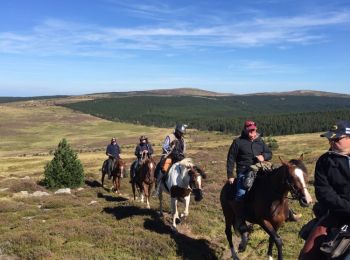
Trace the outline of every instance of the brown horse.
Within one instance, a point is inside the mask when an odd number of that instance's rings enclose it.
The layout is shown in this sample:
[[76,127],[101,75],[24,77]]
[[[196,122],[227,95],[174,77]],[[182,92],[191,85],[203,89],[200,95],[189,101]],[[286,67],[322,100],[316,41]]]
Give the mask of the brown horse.
[[[251,223],[259,224],[262,228],[269,236],[268,257],[272,260],[272,254],[273,244],[275,243],[277,247],[279,260],[283,260],[282,249],[282,240],[277,233],[278,229],[288,217],[289,208],[287,194],[291,191],[292,198],[299,200],[300,205],[304,207],[308,206],[313,201],[306,187],[307,170],[302,161],[303,155],[297,160],[293,159],[288,162],[281,161],[283,165],[271,172],[263,172],[258,174],[251,189],[247,194],[245,198],[245,209],[244,214],[247,220]],[[235,203],[233,196],[235,185],[231,185],[227,182],[222,189],[220,196],[220,200],[225,219],[226,226],[225,231],[228,242],[230,246],[232,257],[235,260],[239,259],[233,245],[231,226],[238,232],[235,214]],[[244,251],[248,241],[243,239],[242,240],[239,247],[239,251]]]
[[138,189],[139,193],[141,196],[141,201],[143,204],[144,200],[144,196],[146,199],[147,208],[150,208],[150,204],[149,202],[151,191],[152,188],[155,181],[155,177],[154,175],[156,164],[152,157],[147,155],[148,154],[142,154],[141,164],[139,168],[137,170],[134,178],[132,178],[131,183],[134,199],[135,201],[136,199],[136,189]]
[[[116,192],[114,193],[120,194],[120,186],[121,180],[125,175],[126,164],[125,163],[121,158],[117,159],[114,159],[113,162],[111,174],[112,176],[113,190]],[[104,185],[104,179],[107,172],[105,165],[106,165],[106,161],[105,161],[102,168],[102,176],[101,180],[102,188]]]

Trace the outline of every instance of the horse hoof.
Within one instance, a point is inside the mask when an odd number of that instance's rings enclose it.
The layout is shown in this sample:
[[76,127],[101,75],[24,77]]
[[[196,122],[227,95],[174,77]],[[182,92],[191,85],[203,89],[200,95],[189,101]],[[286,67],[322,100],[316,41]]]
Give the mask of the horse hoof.
[[175,221],[175,222],[177,225],[181,223],[181,219],[180,218],[176,218]]
[[247,242],[243,242],[243,241],[239,244],[238,248],[238,252],[240,252],[240,253],[245,251],[247,246]]

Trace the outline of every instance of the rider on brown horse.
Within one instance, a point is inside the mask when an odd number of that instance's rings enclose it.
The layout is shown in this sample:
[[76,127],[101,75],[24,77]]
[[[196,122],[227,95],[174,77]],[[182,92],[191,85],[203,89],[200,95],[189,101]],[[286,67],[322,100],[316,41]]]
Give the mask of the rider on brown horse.
[[252,121],[246,121],[240,137],[234,140],[230,147],[227,158],[227,177],[230,184],[234,184],[233,169],[236,163],[237,177],[235,194],[232,194],[235,201],[234,206],[237,219],[237,228],[243,235],[243,239],[247,240],[248,233],[248,229],[245,222],[244,209],[244,199],[247,189],[244,184],[247,175],[252,171],[251,166],[257,163],[261,163],[271,159],[273,154],[263,141],[258,133],[256,124]]
[[148,141],[148,139],[146,136],[142,135],[139,140],[140,140],[140,143],[136,146],[135,151],[135,153],[134,153],[137,158],[138,159],[134,161],[131,167],[130,183],[135,176],[137,171],[141,165],[141,160],[144,159],[143,156],[146,155],[149,157],[153,154],[153,149],[151,145]]
[[106,155],[108,156],[107,167],[108,179],[111,179],[111,174],[113,165],[116,159],[119,159],[120,157],[121,150],[119,146],[116,141],[116,139],[114,136],[111,140],[111,143],[107,146],[106,151]]
[[155,195],[159,194],[159,184],[162,178],[168,171],[173,164],[182,160],[185,158],[186,145],[185,141],[184,136],[186,132],[187,125],[183,124],[177,124],[175,128],[173,133],[167,136],[162,147],[163,151],[162,152],[162,157],[160,161],[156,170],[157,177],[156,190]]
[[329,131],[321,135],[321,137],[326,137],[330,145],[330,149],[318,159],[315,169],[315,178],[314,182],[315,190],[315,194],[321,208],[320,212],[328,212],[321,217],[316,225],[308,236],[307,240],[300,254],[299,259],[321,259],[319,248],[322,242],[324,242],[331,228],[339,228],[343,225],[350,225],[350,121],[340,121]]

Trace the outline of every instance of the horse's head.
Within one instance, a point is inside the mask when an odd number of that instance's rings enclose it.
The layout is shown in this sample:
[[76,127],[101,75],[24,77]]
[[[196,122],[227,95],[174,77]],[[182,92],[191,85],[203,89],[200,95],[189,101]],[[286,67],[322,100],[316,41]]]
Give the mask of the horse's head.
[[118,160],[117,158],[113,166],[112,173],[114,173],[118,175],[116,176],[120,175],[125,176],[126,169],[126,165],[124,161],[120,158]]
[[304,164],[303,161],[303,154],[302,154],[299,159],[293,159],[286,163],[281,160],[283,164],[287,167],[288,171],[286,182],[288,186],[291,193],[293,199],[297,199],[302,207],[306,207],[310,205],[312,202],[312,198],[307,188],[307,169]]
[[141,173],[145,176],[146,176],[152,180],[154,179],[154,173],[156,168],[156,164],[152,157],[150,156],[148,157],[147,155],[143,161],[142,159],[141,169]]
[[188,173],[190,177],[190,186],[195,197],[195,201],[200,201],[203,199],[203,195],[201,182],[202,178],[204,179],[206,178],[206,174],[204,172],[200,167],[196,166],[191,166],[189,169]]

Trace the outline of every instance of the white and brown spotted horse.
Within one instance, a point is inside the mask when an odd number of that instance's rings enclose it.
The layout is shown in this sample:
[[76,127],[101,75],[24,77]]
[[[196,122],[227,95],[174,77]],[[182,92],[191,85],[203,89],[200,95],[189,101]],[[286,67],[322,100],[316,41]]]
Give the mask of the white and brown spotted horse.
[[[197,166],[195,166],[190,158],[186,158],[172,165],[167,175],[166,180],[161,182],[159,189],[160,215],[163,215],[163,197],[162,193],[163,191],[170,194],[171,200],[172,225],[172,229],[176,232],[176,224],[180,222],[180,217],[184,217],[188,216],[189,212],[190,195],[193,193],[196,201],[201,201],[203,197],[202,189],[201,180],[206,178],[204,171]],[[185,201],[185,208],[184,213],[179,216],[177,205],[179,199]]]

